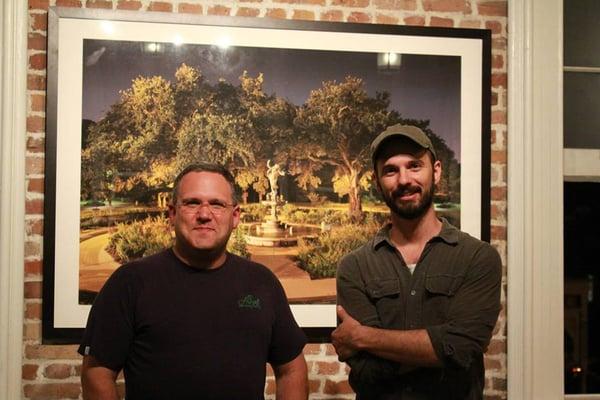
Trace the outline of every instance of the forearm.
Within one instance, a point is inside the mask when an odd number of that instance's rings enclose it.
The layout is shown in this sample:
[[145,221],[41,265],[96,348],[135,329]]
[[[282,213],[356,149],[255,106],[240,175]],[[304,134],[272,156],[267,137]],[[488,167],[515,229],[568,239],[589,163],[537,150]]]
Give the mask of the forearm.
[[376,355],[365,351],[361,351],[345,361],[351,369],[351,374],[355,383],[372,384],[377,384],[397,379],[399,375],[402,375],[415,369],[415,367],[399,363]]
[[287,376],[276,380],[276,400],[306,400],[308,397],[308,388],[306,374],[303,378],[298,376],[294,377]]
[[113,383],[105,386],[92,383],[82,384],[83,400],[118,400],[119,398],[116,385],[113,381]]
[[297,358],[286,364],[279,366],[274,366],[274,369],[276,381],[276,400],[306,400],[308,397],[308,391],[307,368],[303,354],[300,354]]
[[381,329],[364,326],[360,326],[355,330],[353,341],[358,351],[364,351],[385,359],[397,362],[403,365],[412,366],[437,367],[442,365],[435,352],[427,331],[423,329],[415,330],[397,330]]
[[82,384],[83,400],[115,400],[119,399],[116,383],[110,380],[99,380],[88,374],[82,376]]
[[119,399],[116,382],[117,373],[107,368],[100,366],[92,356],[86,356],[83,363],[81,377],[83,397],[84,400],[117,400]]

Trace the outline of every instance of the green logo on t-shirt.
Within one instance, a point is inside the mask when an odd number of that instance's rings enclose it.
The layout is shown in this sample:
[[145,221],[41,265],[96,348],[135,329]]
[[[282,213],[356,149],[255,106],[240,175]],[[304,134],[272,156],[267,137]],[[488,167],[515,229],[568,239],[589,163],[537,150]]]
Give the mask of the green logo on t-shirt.
[[260,299],[259,299],[253,295],[249,294],[239,300],[238,303],[239,307],[241,308],[260,309]]

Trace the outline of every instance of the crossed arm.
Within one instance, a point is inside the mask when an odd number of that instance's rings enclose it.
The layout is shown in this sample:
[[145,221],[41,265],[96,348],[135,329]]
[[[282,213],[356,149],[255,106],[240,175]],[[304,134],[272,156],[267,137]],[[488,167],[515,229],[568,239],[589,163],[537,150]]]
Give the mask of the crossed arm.
[[427,331],[423,329],[415,330],[398,330],[380,329],[362,325],[345,311],[342,306],[337,306],[337,313],[341,322],[332,334],[332,341],[341,361],[348,359],[360,351],[364,351],[387,360],[413,366],[426,366],[430,367],[441,366],[441,362],[435,352]]
[[468,366],[475,355],[484,352],[490,339],[500,306],[501,263],[498,254],[490,248],[482,248],[473,256],[473,267],[469,269],[458,292],[454,293],[449,308],[447,321],[441,324],[427,325],[420,329],[413,330],[383,329],[374,305],[367,296],[356,271],[358,265],[355,260],[347,259],[345,265],[340,265],[338,272],[338,300],[341,305],[351,307],[348,314],[344,308],[338,308],[340,324],[332,335],[332,341],[341,360],[346,361],[354,371],[356,380],[367,382],[374,382],[407,372],[419,367]]

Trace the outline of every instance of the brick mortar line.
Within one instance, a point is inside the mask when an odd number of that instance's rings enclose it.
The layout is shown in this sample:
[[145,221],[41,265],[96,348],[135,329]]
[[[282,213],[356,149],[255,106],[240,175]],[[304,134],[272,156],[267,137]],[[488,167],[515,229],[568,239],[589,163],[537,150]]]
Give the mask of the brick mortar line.
[[77,375],[71,375],[66,378],[55,378],[39,377],[34,380],[21,380],[24,382],[24,386],[27,385],[35,386],[40,385],[50,384],[71,383],[80,383],[80,377]]
[[[27,131],[26,132],[27,136],[34,134],[37,134],[35,133],[40,134],[44,132]],[[35,152],[37,153],[33,153],[36,154],[41,154],[41,152]]]
[[24,316],[23,321],[28,324],[31,325],[34,323],[40,324],[43,322],[38,318],[28,318]]
[[[327,354],[327,348],[322,348],[320,352],[321,353],[315,354],[308,354],[307,357],[318,356],[326,356],[330,358],[336,357],[336,355],[331,354]],[[327,345],[325,344],[324,344],[322,345]]]
[[37,239],[41,241],[43,239],[43,235],[39,234],[30,234],[26,235],[27,239]]
[[[26,191],[26,201],[29,200],[42,200],[44,199],[44,195],[40,193],[36,192],[32,192],[28,191],[27,193]],[[26,213],[26,215],[35,216],[42,216],[43,218],[43,213],[36,213],[32,212],[30,213]]]
[[345,373],[345,370],[344,373],[338,373],[333,375],[329,374],[320,374],[316,373],[313,375],[309,374],[308,377],[311,378],[311,376],[314,380],[315,378],[320,379],[326,379],[333,380],[338,382],[342,380],[347,380],[349,375]]
[[[35,364],[39,366],[44,366],[44,367],[50,364],[65,364],[70,363],[74,366],[80,365],[82,359],[76,360],[78,359],[54,359],[50,360],[42,359],[26,359],[24,356],[23,361],[28,364]],[[47,378],[45,379],[49,379],[51,378]],[[57,378],[53,378],[51,379],[55,379]]]
[[41,220],[34,214],[26,214],[25,217],[25,221],[28,222],[35,222]]
[[34,276],[25,276],[24,279],[24,283],[39,283],[43,282],[43,278],[41,275],[38,275]]

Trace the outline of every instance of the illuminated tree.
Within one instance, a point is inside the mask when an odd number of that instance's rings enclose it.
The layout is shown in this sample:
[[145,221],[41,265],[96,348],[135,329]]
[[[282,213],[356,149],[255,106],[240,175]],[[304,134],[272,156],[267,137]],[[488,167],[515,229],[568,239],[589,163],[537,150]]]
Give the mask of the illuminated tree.
[[390,96],[386,93],[378,93],[374,98],[368,95],[360,78],[349,76],[342,82],[328,81],[323,83],[321,88],[312,90],[307,101],[299,110],[295,123],[297,131],[290,149],[290,153],[294,159],[298,160],[292,171],[299,176],[299,185],[309,186],[317,183],[313,176],[325,165],[332,165],[335,169],[334,189],[340,196],[348,194],[349,206],[348,213],[354,220],[362,217],[361,193],[370,172],[369,146],[374,137],[387,126],[392,115],[388,110]]

